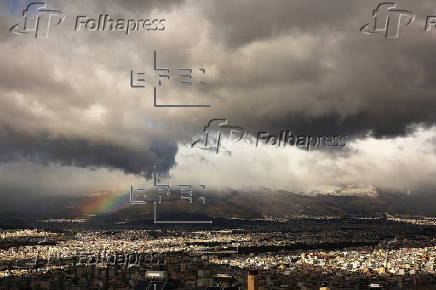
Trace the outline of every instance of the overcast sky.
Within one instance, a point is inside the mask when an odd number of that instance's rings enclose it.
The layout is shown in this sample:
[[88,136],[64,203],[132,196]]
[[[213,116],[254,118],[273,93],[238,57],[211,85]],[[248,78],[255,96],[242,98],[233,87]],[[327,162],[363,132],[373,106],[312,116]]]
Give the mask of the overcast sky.
[[[66,18],[62,23],[50,29],[48,39],[35,39],[32,34],[18,35],[9,32],[9,28],[23,21],[22,11],[30,1],[1,1],[0,32],[0,188],[34,192],[38,194],[88,194],[98,191],[127,189],[132,184],[150,184],[154,164],[158,166],[158,171],[179,183],[202,184],[211,187],[246,188],[268,188],[300,191],[311,186],[324,185],[359,184],[394,189],[400,192],[436,186],[436,69],[435,65],[436,31],[424,31],[426,16],[436,15],[436,4],[431,1],[397,1],[399,9],[410,10],[416,14],[415,22],[401,29],[399,39],[385,39],[383,34],[365,35],[358,30],[372,20],[372,13],[380,1],[307,0],[293,1],[216,0],[138,1],[127,0],[69,1],[47,1],[48,8],[62,11]],[[253,139],[260,130],[278,133],[284,129],[306,135],[348,135],[346,146],[333,150],[305,151],[294,147],[254,146]],[[73,31],[77,15],[97,18],[102,13],[117,19],[165,19],[165,30],[122,32],[100,31]],[[247,131],[247,137],[237,143],[223,141],[223,149],[219,154],[189,146],[210,119],[221,118]],[[157,84],[153,66],[153,51],[157,51],[159,66],[171,68],[171,78],[159,91],[159,102],[163,104],[210,104],[211,108],[166,108],[153,106],[153,86]],[[179,67],[193,67],[193,83],[191,87],[175,83]],[[130,71],[145,72],[146,89],[130,88]]]

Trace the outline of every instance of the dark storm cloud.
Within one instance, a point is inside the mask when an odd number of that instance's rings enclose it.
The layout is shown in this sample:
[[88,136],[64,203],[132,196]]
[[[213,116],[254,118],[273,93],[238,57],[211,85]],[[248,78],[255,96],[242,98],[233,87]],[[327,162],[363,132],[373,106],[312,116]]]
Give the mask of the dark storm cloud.
[[320,117],[307,117],[302,114],[293,114],[288,116],[278,117],[270,119],[266,118],[262,124],[249,132],[256,133],[256,130],[262,130],[270,132],[277,132],[288,129],[297,135],[300,134],[316,136],[329,135],[327,136],[338,135],[342,135],[347,136],[352,139],[362,137],[369,133],[374,137],[378,138],[389,137],[404,136],[413,132],[416,127],[431,127],[434,123],[436,119],[434,111],[430,109],[425,111],[419,110],[415,111],[411,110],[408,115],[401,116],[395,115],[389,119],[388,112],[377,115],[370,112],[364,112],[344,118],[336,114]]
[[217,37],[231,47],[236,47],[249,44],[254,41],[263,40],[276,37],[291,30],[298,30],[304,33],[308,31],[325,33],[324,28],[330,28],[337,29],[340,27],[344,28],[344,24],[348,23],[351,18],[356,17],[356,14],[364,13],[364,6],[369,7],[360,1],[343,1],[339,0],[327,1],[314,0],[296,1],[278,0],[273,3],[266,1],[258,1],[244,0],[240,1],[225,0],[221,1],[203,1],[206,13],[213,25],[213,31]]
[[28,161],[45,164],[57,164],[63,166],[72,166],[86,168],[98,168],[119,169],[126,173],[142,175],[150,179],[155,165],[158,165],[158,171],[162,173],[167,173],[171,167],[175,166],[175,156],[177,152],[177,145],[161,140],[152,141],[149,148],[132,148],[122,145],[98,140],[92,141],[80,138],[73,138],[53,137],[48,134],[43,134],[32,136],[3,128],[0,132],[0,162],[5,162]]
[[[347,134],[351,136],[360,136],[370,132],[376,137],[391,137],[408,133],[411,126],[418,125],[430,126],[436,123],[436,83],[433,78],[436,69],[432,62],[436,40],[433,32],[424,32],[424,20],[436,7],[427,1],[419,2],[396,1],[398,7],[411,10],[417,15],[417,20],[400,31],[400,39],[386,39],[381,35],[364,35],[359,32],[360,26],[371,21],[372,11],[381,1],[314,1],[276,1],[273,5],[265,1],[227,1],[205,2],[204,8],[212,23],[212,33],[228,50],[230,57],[223,62],[222,73],[216,83],[212,84],[212,90],[230,92],[231,96],[239,105],[258,110],[255,118],[247,118],[248,110],[242,109],[238,112],[231,107],[225,107],[232,113],[232,119],[249,128],[285,129],[290,128],[310,134]],[[287,43],[280,40],[286,37],[291,40]],[[304,45],[305,35],[311,40]]]
[[[418,22],[431,12],[431,1],[413,3],[398,0],[398,7],[412,10],[418,15],[415,23],[401,31],[401,40],[388,40],[379,35],[370,36],[360,34],[359,28],[370,21],[372,10],[376,8],[378,1],[291,1],[279,0],[272,3],[264,1],[130,1],[112,0],[89,3],[83,0],[81,5],[60,1],[49,4],[62,10],[69,16],[64,24],[53,29],[53,33],[63,31],[65,37],[61,44],[53,42],[62,36],[55,33],[52,45],[46,40],[15,38],[11,45],[5,44],[0,82],[4,90],[21,92],[30,101],[38,94],[37,101],[61,112],[75,105],[85,107],[97,100],[109,108],[119,109],[118,104],[108,98],[109,93],[104,91],[103,76],[93,83],[89,63],[112,74],[126,74],[131,67],[149,67],[152,50],[159,50],[161,62],[165,64],[205,63],[205,67],[215,67],[216,74],[202,93],[202,98],[209,98],[213,110],[199,111],[195,117],[180,111],[173,129],[167,132],[169,138],[181,138],[183,132],[192,132],[192,126],[198,127],[199,121],[215,115],[224,116],[249,130],[266,129],[293,129],[306,134],[343,134],[358,136],[371,132],[377,137],[404,135],[412,124],[435,124],[436,87],[432,77],[436,72],[432,63],[435,38],[432,33],[425,33]],[[82,12],[91,16],[106,12],[125,18],[153,14],[168,18],[168,30],[158,35],[132,34],[127,37],[121,33],[88,32],[74,33],[71,29],[71,21]],[[56,76],[54,70],[63,70],[60,75],[90,75],[89,88],[80,92],[80,87],[74,85],[72,78]],[[171,31],[184,31],[182,26],[174,27],[171,23],[183,24],[188,28],[180,41]],[[25,40],[34,42],[32,57],[21,46]],[[12,24],[20,19],[20,15],[8,15]],[[166,123],[170,117],[165,115],[160,119]],[[200,40],[203,47],[197,50]],[[105,99],[97,98],[105,93]],[[71,43],[72,38],[79,44]]]
[[[417,21],[400,31],[400,40],[385,39],[382,35],[364,35],[359,32],[361,26],[371,21],[372,11],[381,1],[303,0],[297,1],[229,0],[143,1],[102,0],[94,1],[57,1],[49,2],[50,8],[62,10],[67,16],[65,22],[51,29],[49,39],[36,39],[29,35],[18,36],[9,33],[9,27],[21,21],[21,6],[0,21],[5,29],[1,32],[0,83],[0,123],[13,129],[0,133],[1,146],[0,161],[24,160],[89,168],[116,168],[128,173],[150,176],[153,164],[164,172],[175,165],[176,143],[189,143],[194,134],[198,134],[211,118],[226,118],[233,125],[242,127],[254,135],[261,130],[276,132],[287,130],[304,135],[345,135],[357,139],[371,132],[376,137],[404,135],[416,124],[430,126],[436,123],[436,83],[433,77],[436,73],[433,63],[436,32],[425,32],[422,22],[436,7],[431,1],[398,1],[398,8],[412,10],[417,14]],[[169,88],[161,102],[212,104],[208,109],[170,109],[153,107],[151,86],[141,90],[129,87],[130,69],[142,71],[153,78],[153,51],[158,51],[160,66],[171,67],[171,79],[177,80],[176,67],[207,68],[206,87],[182,90]],[[343,182],[397,183],[398,174],[394,174],[398,165],[375,156],[357,155],[353,150],[337,171],[322,170],[306,184],[329,181],[336,175],[344,175],[351,168],[347,162],[354,162],[354,173]],[[123,19],[153,17],[166,18],[166,30],[158,32],[137,32],[129,34],[107,31],[74,31],[75,15],[94,17],[106,13]],[[188,176],[202,170],[217,180],[228,173],[240,184],[235,171],[242,172],[252,168],[252,157],[259,153],[245,150],[240,155],[234,154],[235,159],[250,155],[246,162],[236,161],[232,171],[225,163],[221,172],[215,166],[208,172],[194,163],[190,168],[179,165]],[[435,168],[428,158],[411,154],[413,161],[401,162],[412,168],[426,162],[428,173]],[[387,162],[394,164],[385,172],[374,172],[367,159],[381,167]],[[265,173],[259,168],[247,179],[249,184]],[[295,180],[284,181],[288,184],[297,183],[301,176],[295,173]],[[313,159],[324,158],[324,152],[315,152]],[[409,173],[405,171],[400,179],[405,180]],[[306,151],[304,163],[311,158]],[[285,166],[278,175],[290,170]],[[368,171],[375,176],[362,175]],[[324,172],[333,172],[325,178]]]

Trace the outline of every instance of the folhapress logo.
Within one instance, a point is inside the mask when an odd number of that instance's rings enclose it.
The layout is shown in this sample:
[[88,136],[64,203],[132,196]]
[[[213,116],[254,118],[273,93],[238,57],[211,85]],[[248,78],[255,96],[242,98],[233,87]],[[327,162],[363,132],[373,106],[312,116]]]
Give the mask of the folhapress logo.
[[243,128],[235,126],[229,125],[227,119],[211,119],[208,123],[204,128],[204,132],[202,137],[198,138],[191,144],[191,148],[199,144],[203,143],[203,147],[199,147],[204,150],[210,150],[214,151],[218,154],[222,142],[222,138],[228,136],[229,140],[234,142],[238,142],[244,138],[246,132]]
[[379,4],[375,10],[373,10],[373,19],[372,23],[366,24],[359,30],[363,33],[367,34],[384,33],[386,38],[398,38],[399,34],[400,26],[402,25],[407,26],[415,20],[415,15],[412,11],[396,9],[398,4],[390,2],[388,3],[383,3]]
[[48,38],[50,28],[58,25],[65,20],[65,16],[62,12],[58,10],[48,9],[46,3],[42,2],[33,2],[28,5],[23,11],[23,15],[24,21],[15,25],[10,28],[10,31],[17,34],[26,34],[34,31],[35,38]]

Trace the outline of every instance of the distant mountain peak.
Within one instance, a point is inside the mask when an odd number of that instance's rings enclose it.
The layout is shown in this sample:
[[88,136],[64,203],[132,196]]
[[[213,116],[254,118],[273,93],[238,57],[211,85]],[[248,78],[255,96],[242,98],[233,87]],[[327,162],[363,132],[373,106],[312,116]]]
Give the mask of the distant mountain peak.
[[307,187],[301,194],[310,195],[310,196],[329,195],[345,196],[364,197],[372,197],[374,198],[379,197],[379,193],[376,187],[372,185],[350,184],[345,185],[336,186],[328,185],[320,185]]

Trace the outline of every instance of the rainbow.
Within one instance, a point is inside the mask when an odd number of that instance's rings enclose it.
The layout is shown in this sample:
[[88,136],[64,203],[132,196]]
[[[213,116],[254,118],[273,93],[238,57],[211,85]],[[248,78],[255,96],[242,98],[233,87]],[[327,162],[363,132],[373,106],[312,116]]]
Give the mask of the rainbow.
[[88,202],[80,206],[80,212],[84,215],[89,215],[105,213],[112,213],[131,206],[129,200],[129,192],[115,192],[113,193],[105,193],[93,196],[89,198]]

